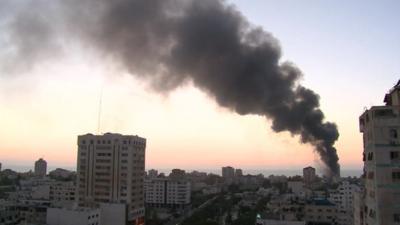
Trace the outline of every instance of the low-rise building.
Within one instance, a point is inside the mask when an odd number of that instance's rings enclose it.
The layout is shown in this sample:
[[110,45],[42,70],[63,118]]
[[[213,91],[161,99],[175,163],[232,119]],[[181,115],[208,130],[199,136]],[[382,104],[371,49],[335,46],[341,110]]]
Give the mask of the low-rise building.
[[7,201],[1,200],[0,201],[0,224],[3,225],[10,225],[17,224],[21,221],[16,205]]
[[305,221],[306,221],[308,225],[321,224],[334,225],[338,225],[337,218],[338,211],[335,204],[326,199],[315,199],[308,201],[306,205],[305,206]]
[[85,207],[57,208],[49,208],[47,214],[47,220],[46,218],[47,225],[112,225],[126,225],[127,214],[128,210],[126,204],[106,203],[98,203],[93,208]]
[[53,178],[59,178],[64,179],[71,178],[74,174],[74,172],[73,172],[65,169],[59,168],[56,169],[49,172],[49,176]]
[[62,208],[49,208],[46,219],[46,224],[49,225],[100,225],[100,209],[96,209],[86,208],[81,207],[81,208],[70,209]]

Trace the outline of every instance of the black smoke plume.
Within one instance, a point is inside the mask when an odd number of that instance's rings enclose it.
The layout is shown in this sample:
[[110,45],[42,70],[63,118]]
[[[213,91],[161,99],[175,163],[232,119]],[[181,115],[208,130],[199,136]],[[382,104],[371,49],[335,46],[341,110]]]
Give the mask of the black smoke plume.
[[4,16],[0,16],[0,25],[7,35],[3,40],[9,50],[7,64],[10,69],[17,62],[28,67],[53,55],[62,49],[63,43],[76,42],[88,48],[95,49],[103,56],[116,62],[132,74],[148,80],[159,91],[168,91],[187,82],[191,82],[216,100],[218,104],[241,114],[258,114],[272,120],[272,129],[277,132],[288,131],[294,135],[299,135],[302,142],[312,144],[326,167],[326,176],[339,175],[339,168],[337,152],[333,146],[339,135],[335,123],[324,122],[324,115],[319,106],[319,96],[311,90],[300,85],[298,81],[302,74],[296,66],[289,62],[280,62],[281,52],[279,43],[272,35],[260,28],[253,26],[231,5],[221,0],[60,0],[48,1],[38,0],[12,4],[6,0],[1,3],[12,9],[3,11]]

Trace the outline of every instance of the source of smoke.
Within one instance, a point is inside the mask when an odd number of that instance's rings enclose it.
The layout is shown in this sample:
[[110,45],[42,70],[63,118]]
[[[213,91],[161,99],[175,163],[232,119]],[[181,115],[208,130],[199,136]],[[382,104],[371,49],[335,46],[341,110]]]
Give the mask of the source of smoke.
[[189,81],[212,97],[222,106],[241,114],[255,114],[264,116],[272,121],[272,129],[277,132],[288,131],[294,135],[299,135],[302,142],[312,144],[327,169],[325,173],[330,176],[339,174],[338,156],[334,144],[339,135],[335,124],[324,121],[324,115],[319,106],[319,96],[311,90],[300,85],[298,81],[303,74],[293,63],[280,61],[281,51],[279,43],[272,35],[260,28],[252,26],[231,4],[217,0],[79,0],[41,1],[37,0],[18,4],[9,16],[0,17],[7,33],[8,57],[8,68],[12,68],[13,62],[24,62],[27,67],[47,58],[62,48],[62,42],[76,41],[89,48],[95,49],[103,56],[113,60],[134,75],[147,79],[157,91],[166,92]]

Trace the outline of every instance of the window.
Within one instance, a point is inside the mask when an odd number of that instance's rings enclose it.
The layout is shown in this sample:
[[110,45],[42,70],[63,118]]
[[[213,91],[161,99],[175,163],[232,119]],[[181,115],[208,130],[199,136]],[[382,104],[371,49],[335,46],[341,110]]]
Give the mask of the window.
[[393,160],[399,159],[399,152],[397,151],[393,151],[391,152],[390,153],[390,159]]
[[390,129],[389,133],[390,131],[390,138],[393,139],[397,139],[398,137],[397,129],[391,128],[393,129]]
[[376,217],[376,214],[374,210],[370,209],[369,213],[369,217],[374,218]]
[[400,222],[400,213],[395,213],[394,215],[393,213],[393,218],[394,222]]
[[368,154],[368,158],[367,156],[368,161],[374,160],[373,159],[373,152],[369,152]]
[[392,174],[392,181],[395,182],[400,182],[400,171],[393,171]]

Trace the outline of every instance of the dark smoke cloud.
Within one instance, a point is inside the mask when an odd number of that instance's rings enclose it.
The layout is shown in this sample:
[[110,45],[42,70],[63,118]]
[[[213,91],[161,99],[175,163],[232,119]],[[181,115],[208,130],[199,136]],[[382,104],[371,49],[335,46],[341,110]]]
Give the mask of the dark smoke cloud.
[[[260,28],[252,26],[234,7],[223,1],[214,0],[66,0],[56,1],[58,5],[49,8],[44,6],[38,7],[33,12],[23,11],[15,16],[9,27],[16,48],[27,62],[35,62],[56,46],[55,42],[76,41],[90,48],[94,48],[103,56],[113,60],[131,73],[150,81],[158,91],[168,91],[187,82],[193,82],[195,86],[206,92],[222,106],[241,114],[258,114],[272,120],[272,129],[277,132],[288,131],[294,135],[299,135],[303,143],[309,143],[313,145],[321,160],[327,168],[326,175],[339,175],[338,156],[333,146],[339,135],[335,124],[324,121],[324,115],[319,106],[319,96],[311,90],[300,85],[298,81],[303,75],[296,66],[289,62],[280,62],[281,52],[278,41],[270,34]],[[59,16],[50,20],[45,16],[49,14]]]

